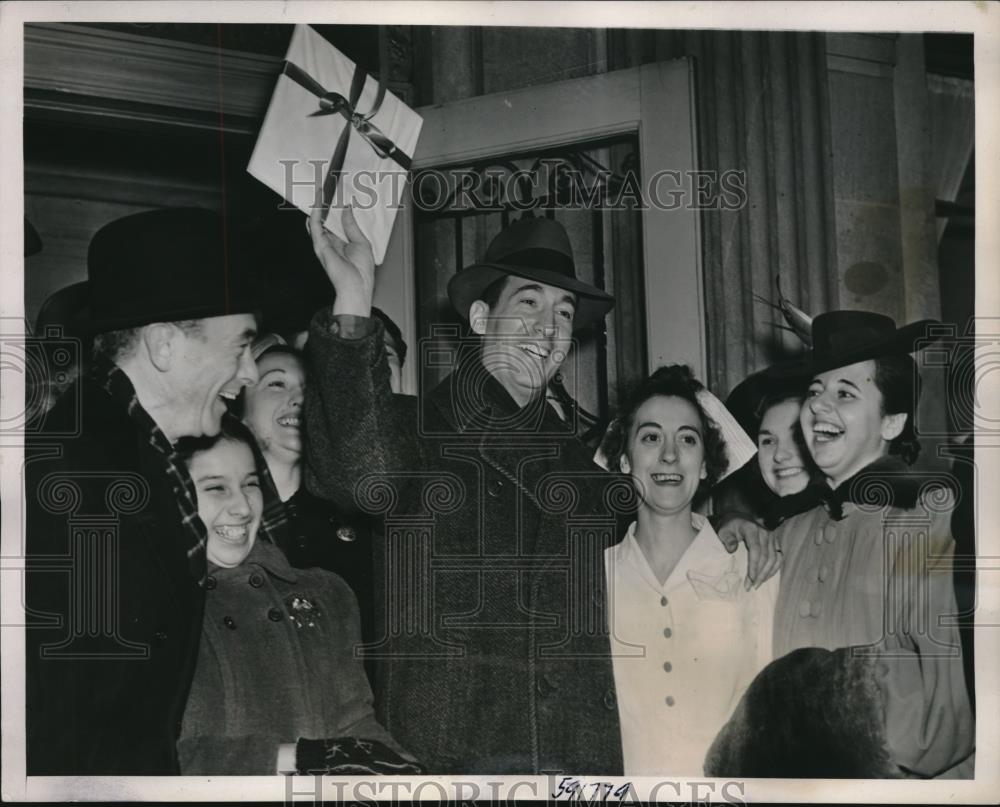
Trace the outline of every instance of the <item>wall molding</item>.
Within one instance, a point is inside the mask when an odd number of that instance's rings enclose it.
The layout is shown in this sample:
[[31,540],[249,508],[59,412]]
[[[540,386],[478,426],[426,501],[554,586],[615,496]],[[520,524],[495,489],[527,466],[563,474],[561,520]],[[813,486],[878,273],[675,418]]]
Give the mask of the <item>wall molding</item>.
[[25,115],[35,112],[81,112],[88,116],[125,117],[158,124],[205,125],[214,117],[214,127],[245,132],[248,122],[262,119],[281,64],[281,59],[81,26],[64,24],[29,24],[25,26],[24,73]]
[[875,77],[892,77],[896,61],[896,34],[844,33],[831,33],[826,34],[827,67],[831,70]]
[[[26,116],[72,118],[77,122],[137,128],[152,126],[210,129],[242,134],[257,133],[283,62],[280,58],[72,24],[54,23],[31,23],[24,26],[24,96]],[[389,81],[388,89],[405,99],[413,93],[409,83]],[[397,58],[405,57],[405,48],[399,35],[393,41]]]

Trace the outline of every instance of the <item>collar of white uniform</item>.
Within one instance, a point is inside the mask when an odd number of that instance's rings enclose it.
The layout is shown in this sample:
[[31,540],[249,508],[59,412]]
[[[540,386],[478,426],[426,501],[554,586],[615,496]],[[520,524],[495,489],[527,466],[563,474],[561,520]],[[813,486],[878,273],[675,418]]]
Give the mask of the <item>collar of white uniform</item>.
[[683,581],[690,581],[692,574],[699,579],[720,574],[728,570],[734,559],[726,550],[706,517],[697,513],[691,513],[691,524],[698,532],[694,539],[663,584],[659,583],[635,537],[637,522],[632,522],[623,541],[611,549],[614,564],[627,564],[650,586],[659,593],[675,587]]

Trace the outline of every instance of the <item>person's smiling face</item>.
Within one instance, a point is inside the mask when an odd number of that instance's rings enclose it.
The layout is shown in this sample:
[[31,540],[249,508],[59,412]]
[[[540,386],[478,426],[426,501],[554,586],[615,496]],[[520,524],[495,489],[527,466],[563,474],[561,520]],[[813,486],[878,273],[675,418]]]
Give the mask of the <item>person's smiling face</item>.
[[543,392],[570,350],[576,303],[576,296],[565,289],[510,275],[496,304],[491,308],[478,299],[471,305],[469,317],[473,330],[483,336],[482,354],[484,366],[502,383],[517,403],[523,405]]
[[871,463],[888,453],[889,442],[901,433],[906,418],[904,414],[882,414],[883,397],[875,382],[875,362],[869,360],[817,374],[810,384],[806,400],[801,409],[800,421],[808,450],[831,486],[835,487]]
[[257,384],[247,389],[244,421],[253,432],[263,453],[291,462],[298,461],[302,451],[301,434],[302,405],[305,389],[305,368],[299,356],[280,350],[263,354],[257,362],[259,380]]
[[797,493],[804,489],[809,481],[806,460],[800,451],[799,428],[799,419],[801,404],[798,398],[790,398],[770,405],[764,413],[758,433],[758,463],[764,483],[778,496],[785,496]]
[[209,449],[194,454],[189,463],[189,471],[197,492],[198,514],[207,529],[206,553],[208,560],[218,566],[228,568],[240,565],[250,552],[256,539],[263,507],[263,499],[253,455],[249,446],[241,441],[223,438]]
[[621,459],[621,470],[631,475],[644,506],[662,514],[673,514],[690,508],[701,481],[706,478],[706,473],[703,427],[700,414],[694,405],[681,397],[657,395],[646,400],[636,411],[628,438],[627,449]]
[[174,342],[176,354],[171,362],[169,384],[178,393],[171,417],[171,438],[219,434],[221,420],[226,411],[226,401],[234,400],[245,386],[252,386],[259,378],[250,350],[251,342],[256,332],[255,318],[248,313],[207,318],[199,321],[199,326],[188,333],[175,325]]

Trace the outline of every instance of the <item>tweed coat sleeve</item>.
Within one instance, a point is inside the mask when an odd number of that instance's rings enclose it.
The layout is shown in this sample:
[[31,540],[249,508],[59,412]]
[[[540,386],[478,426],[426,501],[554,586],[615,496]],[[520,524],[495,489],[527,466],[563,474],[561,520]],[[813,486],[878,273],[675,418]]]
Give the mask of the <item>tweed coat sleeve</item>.
[[883,687],[887,743],[894,762],[923,776],[937,776],[956,766],[973,753],[975,741],[974,720],[965,682],[957,620],[958,610],[954,593],[952,561],[955,546],[949,523],[955,500],[949,491],[938,489],[925,493],[917,507],[930,518],[926,532],[916,529],[893,548],[895,555],[888,599],[887,629]]
[[305,447],[305,479],[307,488],[316,495],[333,502],[341,510],[351,514],[359,509],[353,496],[357,483],[367,474],[386,474],[421,467],[419,442],[411,408],[403,407],[391,391],[383,337],[383,324],[376,319],[369,320],[371,328],[363,338],[348,339],[332,333],[333,318],[331,309],[324,309],[314,317],[307,346],[310,378],[305,399],[306,434]]

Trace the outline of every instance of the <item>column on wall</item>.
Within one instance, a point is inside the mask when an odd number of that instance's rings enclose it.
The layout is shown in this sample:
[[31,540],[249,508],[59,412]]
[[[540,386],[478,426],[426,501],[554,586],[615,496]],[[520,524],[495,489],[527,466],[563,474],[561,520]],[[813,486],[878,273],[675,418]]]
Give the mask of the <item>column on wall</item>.
[[745,172],[746,204],[736,210],[706,210],[702,219],[709,377],[710,388],[724,394],[749,373],[801,348],[799,341],[774,325],[782,319],[764,304],[754,301],[755,294],[774,301],[776,278],[780,274],[783,293],[802,309],[819,312],[837,304],[836,246],[824,34],[709,31],[619,32],[609,33],[609,60],[614,67],[685,56],[696,58],[700,164],[701,170]]

